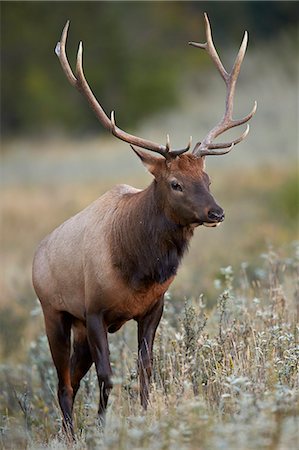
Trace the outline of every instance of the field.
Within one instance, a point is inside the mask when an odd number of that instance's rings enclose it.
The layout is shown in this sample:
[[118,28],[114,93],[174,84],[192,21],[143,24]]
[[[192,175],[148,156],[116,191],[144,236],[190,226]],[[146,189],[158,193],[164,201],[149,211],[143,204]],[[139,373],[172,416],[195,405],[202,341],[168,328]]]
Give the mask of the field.
[[[153,385],[149,410],[145,415],[139,406],[136,370],[136,331],[134,323],[129,323],[109,339],[115,386],[109,404],[105,433],[97,429],[95,418],[98,394],[94,370],[86,377],[75,407],[77,439],[74,449],[221,449],[234,450],[259,449],[272,450],[295,449],[298,443],[298,380],[299,256],[298,243],[297,102],[298,83],[292,46],[285,37],[281,36],[264,59],[265,48],[259,48],[246,60],[238,94],[238,108],[244,115],[250,108],[253,100],[257,97],[259,107],[248,138],[228,156],[208,160],[207,171],[212,179],[212,192],[226,213],[225,223],[216,229],[197,229],[191,247],[167,296],[166,307],[155,344]],[[0,342],[1,363],[0,370],[0,442],[4,449],[62,449],[68,447],[61,432],[60,413],[56,398],[56,378],[45,337],[41,312],[31,285],[31,261],[38,242],[57,225],[84,207],[116,183],[129,183],[142,188],[151,180],[128,147],[105,136],[73,139],[58,134],[53,137],[14,139],[3,142],[1,187],[2,247]],[[186,83],[179,107],[146,121],[136,133],[162,142],[166,132],[171,132],[172,141],[180,145],[196,130],[198,140],[215,120],[223,106],[223,86],[212,76],[200,82],[200,94]],[[285,64],[277,61],[278,52]]]
[[[146,414],[140,410],[136,372],[136,328],[131,322],[109,340],[115,385],[108,409],[106,430],[103,435],[96,427],[97,383],[93,370],[86,378],[75,407],[75,418],[78,441],[74,448],[132,449],[142,448],[155,449],[294,449],[298,438],[298,270],[299,259],[296,237],[297,180],[295,171],[288,166],[267,166],[267,178],[264,166],[239,167],[237,163],[233,168],[217,169],[212,166],[213,190],[218,201],[226,209],[227,219],[218,229],[198,229],[191,244],[191,248],[168,295],[166,308],[155,345],[155,372],[150,407]],[[1,444],[4,449],[27,448],[65,448],[56,396],[56,376],[51,362],[40,309],[31,287],[30,274],[33,251],[40,238],[62,221],[86,205],[121,178],[126,182],[141,186],[150,180],[141,178],[139,162],[125,149],[116,147],[105,153],[97,152],[98,141],[85,141],[84,159],[91,170],[85,173],[78,143],[54,142],[39,155],[39,142],[24,143],[4,154],[7,171],[3,199],[5,240],[3,245],[4,267],[1,325],[3,363],[0,370],[1,384]],[[100,172],[99,182],[92,171],[95,165]],[[10,178],[18,171],[19,183]],[[231,189],[232,178],[239,189]],[[66,179],[70,166],[72,179]]]
[[[133,449],[145,448],[150,449],[295,449],[298,442],[298,346],[299,254],[294,247],[291,256],[283,260],[273,251],[263,255],[262,265],[252,272],[243,264],[236,279],[231,266],[221,269],[215,283],[219,291],[217,306],[209,311],[206,306],[206,299],[202,296],[179,305],[168,295],[163,319],[159,328],[154,355],[155,372],[149,410],[144,414],[139,405],[136,366],[136,348],[133,343],[135,327],[127,326],[109,342],[114,373],[114,387],[109,406],[105,433],[101,432],[96,426],[97,386],[95,372],[91,371],[84,381],[75,409],[75,419],[78,441],[72,448]],[[4,449],[27,448],[68,448],[61,431],[59,410],[55,396],[55,377],[44,335],[31,342],[26,364],[1,366],[1,403],[4,407],[2,412],[1,441]],[[40,312],[36,309],[32,313],[35,319]]]

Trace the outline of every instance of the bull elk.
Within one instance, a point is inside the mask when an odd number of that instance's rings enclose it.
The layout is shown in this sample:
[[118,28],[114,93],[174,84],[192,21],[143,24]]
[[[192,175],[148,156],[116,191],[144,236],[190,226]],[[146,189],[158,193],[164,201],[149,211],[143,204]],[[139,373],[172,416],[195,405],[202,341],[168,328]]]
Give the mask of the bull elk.
[[[172,149],[167,135],[166,146],[129,134],[116,126],[113,111],[109,119],[93,94],[83,73],[82,60],[82,43],[79,44],[75,76],[70,67],[65,50],[69,21],[65,26],[56,49],[62,68],[69,82],[84,95],[102,125],[116,137],[128,143],[154,178],[152,183],[143,191],[127,185],[118,185],[56,229],[43,240],[36,252],[33,265],[33,284],[42,306],[49,345],[58,376],[58,397],[63,416],[64,428],[74,437],[72,417],[73,404],[81,380],[94,362],[99,386],[99,421],[104,421],[108,398],[112,386],[107,333],[117,332],[127,320],[135,319],[138,326],[138,361],[141,404],[146,409],[149,397],[149,386],[152,369],[152,352],[155,333],[163,312],[163,296],[176,275],[178,267],[196,227],[202,225],[214,228],[224,220],[224,211],[215,201],[210,192],[210,180],[204,169],[205,156],[226,154],[248,134],[249,127],[234,141],[222,143],[213,142],[219,135],[231,128],[247,123],[256,112],[256,102],[250,114],[236,121],[232,116],[235,87],[247,46],[246,31],[231,72],[226,71],[214,47],[208,17],[205,13],[206,44],[189,42],[190,45],[206,50],[211,57],[226,85],[225,113],[217,125],[189,152],[191,140],[184,149]],[[155,152],[161,156],[156,156],[142,151],[134,146]],[[73,336],[71,350],[71,331]]]

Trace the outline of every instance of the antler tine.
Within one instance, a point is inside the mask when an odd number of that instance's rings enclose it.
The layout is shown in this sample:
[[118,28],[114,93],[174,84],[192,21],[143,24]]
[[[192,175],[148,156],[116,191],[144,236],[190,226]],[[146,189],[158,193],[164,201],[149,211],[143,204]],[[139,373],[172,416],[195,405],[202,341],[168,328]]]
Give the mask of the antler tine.
[[83,59],[83,45],[81,41],[78,48],[76,68],[77,82],[78,82],[77,87],[81,93],[85,96],[88,102],[95,113],[97,117],[104,127],[110,131],[112,131],[112,125],[110,120],[101,106],[94,95],[84,75],[82,57]]
[[225,69],[221,61],[214,45],[212,37],[211,28],[208,17],[207,13],[204,13],[205,27],[207,42],[203,44],[194,42],[189,42],[189,45],[203,49],[207,51],[211,57],[224,81],[226,82],[227,79],[229,75]]
[[65,48],[66,44],[67,36],[69,25],[69,20],[65,24],[62,34],[60,42],[58,42],[55,48],[55,52],[59,59],[64,72],[66,74],[67,78],[72,85],[76,87],[77,80],[73,73],[68,61],[66,54]]
[[[229,153],[235,145],[241,142],[248,135],[250,127],[248,123],[245,130],[238,138],[231,142],[226,143],[222,143],[210,144],[208,149],[205,151],[203,148],[200,152],[200,156],[215,155],[223,155]],[[201,144],[202,143],[197,143],[197,149],[195,146],[195,153],[199,148]],[[225,149],[227,150],[219,151],[213,151],[218,149]]]
[[151,151],[157,152],[167,159],[172,159],[181,154],[189,150],[191,145],[191,139],[185,148],[177,150],[170,150],[169,137],[165,146],[130,134],[117,127],[115,123],[114,112],[111,113],[111,120],[109,118],[95,97],[85,77],[83,69],[83,45],[81,41],[78,46],[76,69],[76,78],[74,75],[67,58],[65,49],[69,25],[69,21],[67,21],[62,33],[61,39],[56,46],[55,51],[59,59],[64,72],[69,82],[81,92],[85,97],[99,120],[105,128],[112,132],[113,135],[126,142]]
[[[206,44],[200,44],[192,42],[188,43],[191,45],[206,50],[211,57],[226,85],[226,91],[225,112],[223,117],[220,121],[207,135],[202,142],[196,144],[192,152],[196,156],[214,155],[228,153],[233,147],[235,145],[243,140],[247,135],[249,131],[249,127],[248,126],[242,135],[233,141],[222,144],[213,144],[213,140],[223,133],[231,128],[241,125],[249,121],[256,111],[257,106],[257,102],[255,102],[251,112],[243,118],[238,120],[232,119],[234,97],[236,84],[239,74],[242,62],[245,55],[248,39],[248,35],[246,31],[232,69],[230,73],[226,71],[218,55],[213,42],[210,24],[207,14],[204,14],[205,22],[205,28],[207,40]],[[212,150],[227,148],[230,149],[223,152],[217,152]]]
[[249,113],[241,119],[236,120],[232,120],[232,127],[235,127],[243,124],[247,122],[252,118],[255,113],[257,109],[257,101],[254,101],[254,105],[250,113]]
[[178,156],[187,151],[191,148],[192,142],[192,136],[190,136],[188,144],[185,149],[175,150],[171,150],[170,153],[172,157],[174,157]]
[[200,153],[200,155],[201,157],[211,155],[215,155],[215,156],[219,155],[223,155],[229,153],[233,148],[235,144],[233,143],[229,144],[225,144],[229,147],[225,150],[220,151],[214,150],[202,150]]

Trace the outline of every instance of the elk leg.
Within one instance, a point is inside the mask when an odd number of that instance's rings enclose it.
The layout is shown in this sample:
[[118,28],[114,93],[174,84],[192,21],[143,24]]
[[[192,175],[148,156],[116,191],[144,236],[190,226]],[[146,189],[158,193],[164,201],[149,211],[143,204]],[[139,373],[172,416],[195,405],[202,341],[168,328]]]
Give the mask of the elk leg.
[[73,353],[71,359],[71,383],[73,390],[73,403],[80,385],[81,379],[83,378],[90,368],[93,362],[87,338],[86,329],[80,328],[81,329],[74,328],[74,334]]
[[58,398],[63,416],[63,427],[68,436],[74,437],[74,432],[72,418],[73,394],[70,377],[70,338],[72,318],[68,313],[51,310],[44,310],[46,331],[52,356],[52,358],[56,368],[58,379]]
[[152,309],[145,316],[138,320],[138,368],[140,384],[140,394],[141,404],[145,410],[147,409],[149,394],[149,388],[152,371],[152,351],[156,330],[162,317],[164,302],[164,296],[162,296]]
[[107,328],[102,314],[89,314],[87,317],[87,335],[92,358],[95,363],[99,386],[100,393],[98,414],[99,416],[99,421],[103,426],[105,419],[105,413],[110,392],[113,386],[111,381],[112,373],[110,363],[108,342],[107,333]]

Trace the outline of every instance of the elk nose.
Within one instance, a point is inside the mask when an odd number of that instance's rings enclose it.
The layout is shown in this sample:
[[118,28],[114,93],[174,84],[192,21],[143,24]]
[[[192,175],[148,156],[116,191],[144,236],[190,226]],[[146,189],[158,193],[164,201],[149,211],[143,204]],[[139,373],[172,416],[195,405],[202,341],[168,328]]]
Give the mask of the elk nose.
[[214,222],[221,222],[224,220],[225,216],[224,211],[220,208],[216,208],[218,209],[212,209],[209,211],[208,212],[208,216],[209,220],[213,221]]

